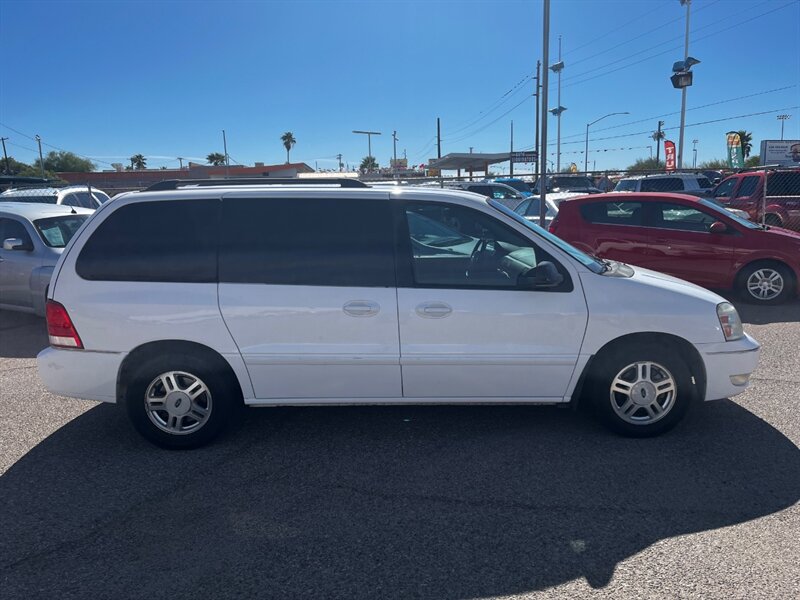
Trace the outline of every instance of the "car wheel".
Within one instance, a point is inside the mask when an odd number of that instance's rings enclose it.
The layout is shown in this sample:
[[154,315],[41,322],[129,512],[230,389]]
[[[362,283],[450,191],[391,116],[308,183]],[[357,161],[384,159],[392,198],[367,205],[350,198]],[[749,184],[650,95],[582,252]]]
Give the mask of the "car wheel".
[[590,391],[597,416],[610,429],[620,434],[631,437],[648,437],[660,434],[674,427],[684,416],[695,396],[695,388],[688,365],[674,352],[667,348],[648,344],[638,344],[627,348],[616,349],[599,358],[595,366]]
[[742,299],[750,303],[771,305],[785,302],[792,294],[794,287],[793,275],[787,266],[777,263],[761,263],[746,266],[742,271],[738,279],[738,287]]
[[124,401],[129,418],[139,433],[154,444],[171,449],[185,449],[199,447],[213,440],[229,421],[234,408],[242,402],[229,376],[215,368],[211,368],[200,359],[190,356],[176,358],[158,357],[146,361],[135,370],[125,392]]

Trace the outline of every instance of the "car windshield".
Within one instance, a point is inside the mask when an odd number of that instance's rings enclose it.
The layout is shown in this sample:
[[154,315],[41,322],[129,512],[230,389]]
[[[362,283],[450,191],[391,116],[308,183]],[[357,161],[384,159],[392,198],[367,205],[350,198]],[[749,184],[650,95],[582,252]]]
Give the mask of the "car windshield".
[[733,220],[739,224],[749,229],[760,229],[759,225],[750,221],[740,217],[728,210],[723,206],[709,199],[704,198],[699,200],[702,205],[724,215],[724,216]]
[[586,177],[577,177],[573,176],[567,177],[563,177],[555,176],[550,179],[550,189],[558,189],[567,191],[577,189],[584,189],[594,187],[593,181]]
[[535,224],[496,201],[490,199],[489,204],[497,210],[510,217],[522,224],[536,234],[554,245],[588,268],[593,272],[598,274],[603,273],[606,269],[604,264],[598,259],[588,255],[582,252],[568,243]]
[[47,246],[57,248],[64,248],[81,226],[85,222],[89,215],[66,215],[35,220],[34,224],[42,239]]
[[530,193],[531,189],[527,182],[521,181],[516,181],[507,180],[498,182],[509,186],[520,192]]

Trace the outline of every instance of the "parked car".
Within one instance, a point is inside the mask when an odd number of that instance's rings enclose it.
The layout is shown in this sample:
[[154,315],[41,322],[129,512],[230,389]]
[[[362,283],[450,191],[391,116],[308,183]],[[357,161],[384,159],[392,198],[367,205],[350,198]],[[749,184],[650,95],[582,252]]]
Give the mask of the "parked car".
[[761,222],[763,217],[764,223],[770,226],[783,227],[800,231],[800,169],[770,171],[766,182],[767,194],[765,199],[764,193],[765,171],[745,171],[728,177],[715,187],[711,193],[713,198],[728,208],[746,211],[753,221]]
[[38,355],[39,375],[55,394],[122,404],[135,427],[152,442],[169,447],[190,447],[209,442],[223,427],[236,406],[423,403],[496,403],[565,404],[583,399],[611,429],[632,436],[656,435],[674,426],[694,401],[729,397],[745,390],[759,357],[759,344],[745,333],[735,308],[718,295],[662,274],[592,258],[494,200],[453,189],[439,190],[409,187],[393,191],[344,184],[235,186],[231,182],[208,180],[201,186],[172,181],[152,186],[155,190],[123,194],[102,206],[73,239],[57,266],[46,307],[50,346]]
[[513,210],[517,206],[524,200],[524,196],[511,186],[502,183],[498,183],[483,181],[476,182],[464,181],[451,181],[445,183],[444,186],[450,189],[458,189],[479,194],[488,198],[494,199]]
[[527,198],[533,194],[532,188],[528,182],[518,178],[506,177],[504,178],[496,178],[494,182],[510,186],[518,192],[522,196]]
[[110,198],[106,193],[94,187],[82,186],[68,186],[64,187],[13,188],[0,193],[0,202],[15,202],[40,203],[71,206],[83,208],[96,209]]
[[722,171],[712,170],[704,170],[700,172],[711,181],[711,183],[715,185],[719,183],[723,180],[725,176]]
[[[514,209],[516,213],[537,224],[540,224],[540,218],[541,198],[538,196],[531,196],[525,200]],[[546,196],[545,203],[546,208],[545,219],[545,227],[547,228],[558,213],[558,205],[550,196]]]
[[667,173],[659,174],[625,177],[618,182],[613,192],[666,192],[683,193],[699,196],[708,195],[713,187],[713,183],[702,173]]
[[30,203],[4,202],[0,204],[0,309],[23,311],[45,316],[46,291],[55,265],[66,245],[92,212],[88,209]]
[[558,215],[551,225],[550,231],[582,250],[610,259],[665,273],[711,289],[735,289],[749,302],[764,304],[779,304],[796,295],[800,276],[800,234],[777,228],[765,229],[755,223],[739,218],[710,201],[681,194],[636,193],[624,194],[610,193],[561,202]]
[[[563,174],[553,175],[549,174],[546,178],[547,182],[546,192],[553,192],[585,194],[601,193],[601,190],[596,187],[593,180],[589,177],[584,175]],[[533,192],[534,195],[540,195],[541,184],[542,178],[540,177],[534,185]]]

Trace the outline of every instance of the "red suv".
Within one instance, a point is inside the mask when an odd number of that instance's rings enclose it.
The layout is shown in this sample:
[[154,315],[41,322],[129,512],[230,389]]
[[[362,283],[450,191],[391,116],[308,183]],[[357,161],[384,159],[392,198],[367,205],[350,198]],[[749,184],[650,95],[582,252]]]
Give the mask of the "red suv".
[[795,295],[800,274],[800,234],[776,227],[762,228],[759,224],[739,218],[708,200],[684,195],[663,193],[611,193],[569,199],[561,202],[558,215],[551,224],[550,231],[579,248],[599,256],[662,272],[713,289],[737,289],[747,301],[764,304],[777,304]]
[[800,231],[800,169],[788,169],[786,170],[770,171],[766,181],[766,199],[764,195],[764,187],[765,175],[763,171],[755,172],[744,172],[732,175],[726,178],[716,186],[710,195],[726,206],[747,211],[753,221],[761,222],[762,214],[767,225],[784,227]]

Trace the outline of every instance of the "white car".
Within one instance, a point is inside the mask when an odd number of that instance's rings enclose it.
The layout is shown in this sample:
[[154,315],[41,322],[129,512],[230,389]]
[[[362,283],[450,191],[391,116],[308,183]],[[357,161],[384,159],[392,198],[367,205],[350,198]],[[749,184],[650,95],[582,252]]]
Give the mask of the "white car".
[[38,355],[39,374],[48,389],[59,395],[123,404],[135,427],[152,442],[169,447],[192,447],[208,442],[222,429],[237,405],[258,406],[292,405],[490,403],[562,404],[589,401],[602,421],[617,432],[634,436],[656,435],[676,425],[693,401],[726,398],[747,389],[761,346],[746,334],[735,308],[714,293],[671,277],[589,257],[495,201],[469,192],[408,187],[396,190],[356,189],[353,184],[245,185],[208,181],[203,184],[168,182],[151,191],[123,194],[103,205],[74,237],[56,266],[46,306],[50,346]]
[[707,196],[715,185],[703,173],[663,173],[626,177],[619,180],[613,191],[618,192],[661,192],[684,193],[699,196]]
[[20,202],[70,206],[78,208],[86,208],[94,210],[111,198],[106,193],[97,188],[84,185],[72,185],[63,187],[27,187],[10,189],[0,193],[0,202]]

